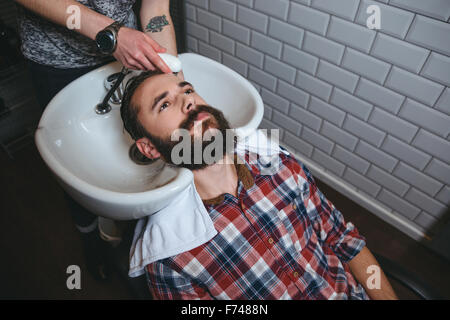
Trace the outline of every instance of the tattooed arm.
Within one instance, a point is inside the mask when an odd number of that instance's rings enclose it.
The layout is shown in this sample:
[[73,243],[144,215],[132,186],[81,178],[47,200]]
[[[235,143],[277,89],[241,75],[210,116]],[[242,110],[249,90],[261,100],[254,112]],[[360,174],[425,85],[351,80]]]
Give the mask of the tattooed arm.
[[140,15],[142,26],[142,30],[150,37],[163,47],[167,49],[166,53],[168,53],[177,56],[177,52],[175,32],[169,9],[170,0],[142,0]]
[[[157,68],[169,74],[171,70],[157,54],[161,52],[167,52],[164,48],[165,44],[159,45],[158,40],[154,40],[142,32],[127,27],[123,27],[119,30],[117,47],[113,55],[118,60],[127,68],[145,70],[153,70]],[[74,29],[79,33],[93,40],[98,32],[113,22],[112,19],[89,8],[74,0],[49,1],[47,0],[17,0],[15,1],[28,9],[40,15],[44,18],[59,25],[66,26],[67,18],[71,15],[67,13],[68,6],[77,6],[81,12],[80,16],[81,20],[80,29]],[[167,2],[156,0],[142,0],[145,2]]]

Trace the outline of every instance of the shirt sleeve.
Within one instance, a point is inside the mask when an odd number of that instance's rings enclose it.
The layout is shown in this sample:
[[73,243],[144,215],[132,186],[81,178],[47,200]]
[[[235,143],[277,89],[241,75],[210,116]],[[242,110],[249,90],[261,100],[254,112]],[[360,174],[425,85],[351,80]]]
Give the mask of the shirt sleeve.
[[146,272],[149,289],[152,295],[153,299],[158,300],[211,300],[212,298],[210,294],[205,289],[194,283],[189,279],[178,272],[167,263],[163,262],[166,260],[161,260],[147,265]]
[[330,247],[342,262],[347,262],[353,259],[366,245],[365,237],[361,236],[356,227],[350,222],[346,222],[342,214],[324,195],[317,186],[311,173],[307,167],[303,164],[294,159],[296,163],[293,168],[297,175],[298,183],[302,193],[302,198],[308,217],[312,222],[316,233],[319,239]]

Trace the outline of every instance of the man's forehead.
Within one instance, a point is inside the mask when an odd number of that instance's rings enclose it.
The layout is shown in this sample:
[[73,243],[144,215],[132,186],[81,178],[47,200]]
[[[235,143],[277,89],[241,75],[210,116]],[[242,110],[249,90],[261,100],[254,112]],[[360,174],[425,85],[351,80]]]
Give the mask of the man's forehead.
[[[159,88],[162,90],[166,89],[170,84],[179,82],[178,78],[175,75],[171,74],[158,74],[150,77],[144,80],[137,90],[141,90],[143,89],[150,92],[157,90]],[[157,91],[153,93],[157,94]]]
[[154,75],[144,80],[136,89],[131,101],[139,103],[143,97],[147,98],[150,96],[155,96],[167,90],[172,83],[178,83],[179,81],[175,75],[171,74],[157,74],[159,75]]

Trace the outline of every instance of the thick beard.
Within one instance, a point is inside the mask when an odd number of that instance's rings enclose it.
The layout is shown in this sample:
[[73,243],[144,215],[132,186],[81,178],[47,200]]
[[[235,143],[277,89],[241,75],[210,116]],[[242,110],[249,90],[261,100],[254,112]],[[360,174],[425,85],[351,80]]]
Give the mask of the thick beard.
[[[191,130],[199,113],[204,112],[210,113],[211,117],[202,122],[202,137],[208,128],[217,129],[219,134],[221,134],[223,138],[222,151],[222,156],[220,159],[216,159],[214,154],[212,154],[216,163],[221,160],[226,154],[234,151],[235,139],[233,140],[233,144],[231,147],[226,141],[226,132],[230,127],[229,123],[225,118],[222,112],[210,106],[204,105],[200,105],[193,111],[189,115],[187,119],[180,124],[180,129]],[[194,158],[194,145],[200,143],[194,140],[201,138],[195,137],[191,135],[190,163],[185,163],[175,164],[172,160],[172,149],[179,143],[181,139],[177,141],[171,141],[170,137],[166,138],[160,138],[154,137],[147,133],[147,138],[149,138],[161,155],[161,158],[166,162],[174,166],[179,167],[186,168],[190,170],[201,170],[212,164],[206,162],[202,155],[200,163],[195,163]],[[201,150],[203,156],[204,153],[204,149],[215,142],[214,134],[211,141],[201,141]]]

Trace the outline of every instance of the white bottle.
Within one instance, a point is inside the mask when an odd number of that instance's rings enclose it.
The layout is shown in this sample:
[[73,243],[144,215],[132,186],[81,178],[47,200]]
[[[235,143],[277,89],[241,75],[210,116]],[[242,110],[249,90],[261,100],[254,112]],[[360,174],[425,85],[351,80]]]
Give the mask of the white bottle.
[[157,53],[168,66],[172,71],[173,73],[177,73],[181,71],[182,68],[180,59],[177,57],[170,54],[162,53]]

